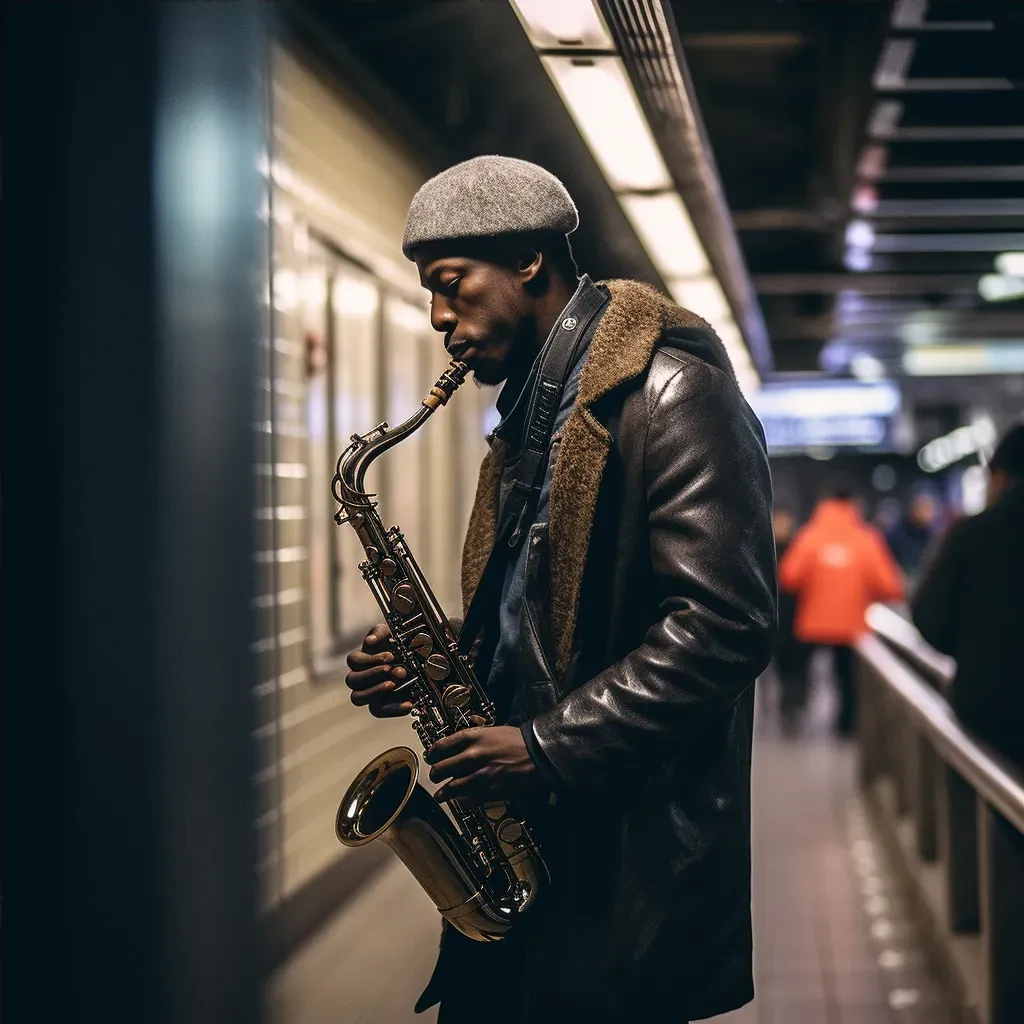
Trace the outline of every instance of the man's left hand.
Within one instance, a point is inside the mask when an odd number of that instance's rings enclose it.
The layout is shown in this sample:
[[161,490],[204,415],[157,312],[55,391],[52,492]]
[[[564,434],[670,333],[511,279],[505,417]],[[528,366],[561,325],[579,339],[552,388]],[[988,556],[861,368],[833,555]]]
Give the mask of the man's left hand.
[[431,767],[429,777],[435,783],[448,781],[434,795],[439,802],[464,797],[475,800],[508,799],[518,794],[544,789],[544,782],[529,754],[520,728],[508,726],[466,728],[438,741],[428,750],[424,758]]

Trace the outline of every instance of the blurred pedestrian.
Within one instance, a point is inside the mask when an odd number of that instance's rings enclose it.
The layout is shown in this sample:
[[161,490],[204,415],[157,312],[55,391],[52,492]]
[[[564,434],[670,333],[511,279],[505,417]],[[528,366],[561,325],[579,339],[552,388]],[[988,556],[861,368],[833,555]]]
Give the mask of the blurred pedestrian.
[[780,589],[795,596],[794,637],[800,642],[804,693],[809,689],[807,676],[813,647],[822,646],[832,649],[840,705],[836,728],[840,735],[850,735],[855,725],[855,699],[852,645],[866,629],[865,612],[875,601],[894,601],[903,598],[902,576],[880,533],[863,521],[852,486],[843,480],[833,485],[830,496],[820,502],[809,522],[798,531],[779,566]]
[[952,705],[965,726],[1024,767],[1024,423],[1010,429],[997,447],[990,463],[988,507],[978,515],[962,518],[951,527],[925,568],[917,591],[911,602],[913,621],[929,644],[956,659],[957,669],[952,690]]
[[917,485],[912,491],[907,511],[887,535],[888,546],[912,587],[926,553],[936,533],[940,512],[940,504],[932,488],[926,485]]
[[[796,640],[793,630],[795,610],[795,600],[792,594],[780,591],[778,603],[778,620],[773,657],[775,672],[780,687],[779,710],[782,728],[787,734],[795,731],[797,717],[805,702],[806,695],[804,659],[800,642]],[[798,524],[791,509],[778,505],[773,511],[773,530],[775,539],[777,560],[781,563],[792,542]]]

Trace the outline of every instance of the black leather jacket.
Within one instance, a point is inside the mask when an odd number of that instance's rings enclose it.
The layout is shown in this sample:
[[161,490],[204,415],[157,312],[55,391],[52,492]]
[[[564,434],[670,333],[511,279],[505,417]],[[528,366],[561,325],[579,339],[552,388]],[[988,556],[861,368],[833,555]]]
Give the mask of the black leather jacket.
[[[754,680],[770,659],[775,619],[776,589],[769,472],[762,431],[735,383],[720,342],[704,321],[673,305],[653,289],[631,282],[610,282],[611,300],[588,352],[576,408],[556,443],[549,528],[533,528],[523,644],[535,655],[530,744],[557,800],[534,823],[554,879],[544,902],[531,912],[525,970],[527,1021],[558,1009],[550,1019],[660,1019],[689,1020],[724,1013],[753,998],[750,902],[750,767]],[[464,558],[464,597],[471,596],[492,537],[499,450],[485,462]]]

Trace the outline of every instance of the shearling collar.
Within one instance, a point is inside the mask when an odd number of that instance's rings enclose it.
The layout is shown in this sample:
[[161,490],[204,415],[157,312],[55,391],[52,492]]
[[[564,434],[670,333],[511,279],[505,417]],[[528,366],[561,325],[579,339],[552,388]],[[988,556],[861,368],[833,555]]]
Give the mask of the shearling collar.
[[[623,385],[643,375],[665,330],[695,328],[728,366],[720,341],[705,320],[677,305],[649,285],[625,279],[601,282],[611,295],[592,340],[581,375],[576,403],[565,425],[552,477],[549,528],[550,558],[550,633],[554,647],[556,676],[562,676],[568,665],[575,635],[580,591],[599,489],[612,441],[610,433],[594,413],[594,404]],[[462,582],[464,608],[468,608],[487,561],[497,530],[499,491],[504,444],[496,440],[482,465],[463,553]]]

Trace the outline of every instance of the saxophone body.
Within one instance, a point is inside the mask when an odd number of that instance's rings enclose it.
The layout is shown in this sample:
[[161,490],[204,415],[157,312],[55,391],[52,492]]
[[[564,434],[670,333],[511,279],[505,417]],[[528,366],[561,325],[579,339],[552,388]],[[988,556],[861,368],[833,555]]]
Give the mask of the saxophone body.
[[[532,904],[549,875],[525,822],[506,801],[479,804],[457,799],[449,801],[450,816],[418,781],[419,760],[412,748],[395,746],[376,757],[357,774],[341,801],[336,819],[336,835],[343,845],[354,848],[379,839],[396,853],[432,899],[442,916],[463,935],[478,941],[499,940]],[[453,360],[412,417],[392,429],[384,422],[365,435],[355,434],[339,459],[331,490],[341,507],[335,519],[355,529],[367,558],[358,566],[390,629],[395,657],[407,668],[414,729],[424,748],[462,728],[494,725],[494,709],[466,657],[459,650],[457,634],[439,604],[398,527],[385,528],[372,495],[364,487],[365,472],[374,460],[419,429],[464,381],[469,368]]]

